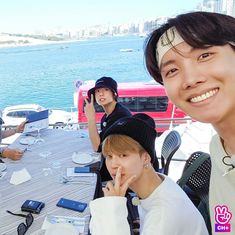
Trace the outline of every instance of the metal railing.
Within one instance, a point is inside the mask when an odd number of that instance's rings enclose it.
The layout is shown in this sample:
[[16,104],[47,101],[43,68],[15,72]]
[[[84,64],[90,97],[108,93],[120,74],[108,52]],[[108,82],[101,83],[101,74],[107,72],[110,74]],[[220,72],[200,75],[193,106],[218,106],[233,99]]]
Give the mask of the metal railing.
[[[172,129],[172,128],[181,124],[185,124],[193,121],[192,118],[188,117],[184,117],[186,118],[160,118],[154,119],[155,122],[157,127],[160,128]],[[86,122],[81,123],[75,122],[71,122],[67,123],[63,123],[49,124],[49,128],[57,129],[61,129],[65,128],[70,129],[87,129],[88,125],[88,123]],[[4,130],[6,130],[11,129],[17,127],[14,125],[4,125],[3,123],[2,128]],[[97,122],[97,127],[100,131],[100,122]]]

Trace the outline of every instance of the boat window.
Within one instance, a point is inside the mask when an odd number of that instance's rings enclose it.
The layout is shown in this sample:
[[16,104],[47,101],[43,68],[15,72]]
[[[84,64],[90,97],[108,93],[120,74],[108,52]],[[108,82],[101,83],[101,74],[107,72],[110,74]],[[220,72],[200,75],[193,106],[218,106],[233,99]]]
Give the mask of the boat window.
[[7,115],[8,117],[19,118],[25,118],[29,115],[33,113],[35,113],[35,111],[27,110],[24,110],[20,111],[13,111],[8,113]]
[[160,96],[158,97],[120,97],[119,96],[118,101],[124,105],[129,108],[130,111],[135,112],[164,112],[167,110],[168,104],[168,98],[165,96]]
[[[122,103],[125,106],[132,112],[164,112],[167,110],[168,104],[168,98],[165,96],[160,96],[156,97],[120,97],[118,98],[118,102]],[[96,113],[99,113],[104,112],[103,108],[96,103],[95,102],[95,107]],[[85,103],[84,101],[83,107],[83,111],[84,113],[84,109]]]

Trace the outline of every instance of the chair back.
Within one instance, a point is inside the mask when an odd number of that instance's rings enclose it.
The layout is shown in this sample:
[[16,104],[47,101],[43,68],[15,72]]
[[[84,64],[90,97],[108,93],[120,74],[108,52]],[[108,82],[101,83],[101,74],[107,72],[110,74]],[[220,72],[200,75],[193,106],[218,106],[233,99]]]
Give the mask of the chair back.
[[209,153],[198,151],[193,153],[192,153],[188,160],[187,160],[181,177],[178,181],[179,186],[183,189],[201,213],[204,219],[208,229],[209,233],[211,232],[211,228],[209,212],[209,188],[211,169],[211,161]]
[[170,162],[172,158],[175,153],[179,148],[181,144],[181,139],[180,135],[177,131],[173,130],[168,133],[168,134],[165,138],[162,146],[161,155],[161,167],[160,172],[165,174],[168,175],[169,167]]

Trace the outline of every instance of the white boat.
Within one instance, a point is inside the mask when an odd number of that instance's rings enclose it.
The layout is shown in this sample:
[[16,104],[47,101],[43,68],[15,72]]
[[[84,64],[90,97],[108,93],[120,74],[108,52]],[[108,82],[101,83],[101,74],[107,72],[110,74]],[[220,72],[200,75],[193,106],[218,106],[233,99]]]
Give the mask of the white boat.
[[133,52],[134,50],[130,48],[125,48],[127,49],[120,49],[120,52]]
[[[27,116],[30,114],[41,111],[47,109],[37,104],[22,104],[20,105],[9,106],[2,110],[2,118],[4,121],[4,126],[16,126],[20,124],[21,122],[25,121]],[[58,125],[56,124],[65,125],[74,122],[75,118],[72,112],[67,112],[63,110],[57,109],[49,109],[49,124],[52,125]]]

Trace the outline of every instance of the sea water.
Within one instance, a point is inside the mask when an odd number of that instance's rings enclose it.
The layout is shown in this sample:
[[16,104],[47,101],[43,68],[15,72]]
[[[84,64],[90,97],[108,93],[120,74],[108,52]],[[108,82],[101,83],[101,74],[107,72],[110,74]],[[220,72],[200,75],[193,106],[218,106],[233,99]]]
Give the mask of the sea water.
[[[83,81],[90,80],[96,80],[102,76],[111,76],[118,82],[148,81],[152,79],[148,74],[144,65],[144,38],[136,36],[130,36],[128,37],[108,37],[83,41],[35,46],[30,46],[11,48],[4,48],[0,49],[0,80],[1,84],[0,99],[0,109],[9,106],[18,104],[35,103],[48,108],[55,108],[66,109],[74,106],[73,99],[73,94],[76,89],[74,85],[75,81],[79,80]],[[130,52],[121,52],[120,49],[134,49]]]

